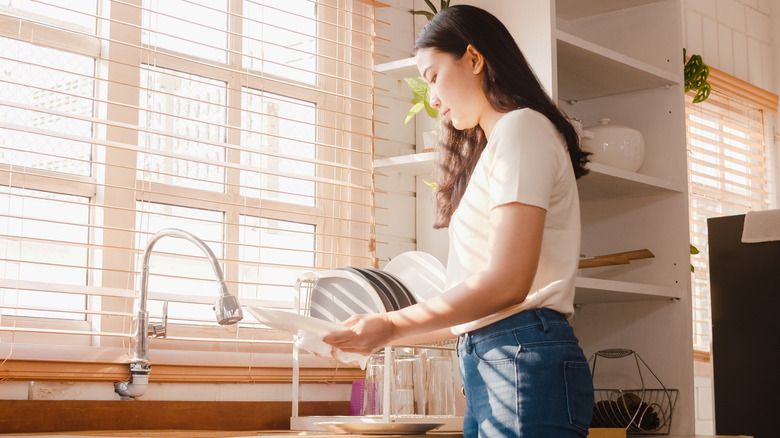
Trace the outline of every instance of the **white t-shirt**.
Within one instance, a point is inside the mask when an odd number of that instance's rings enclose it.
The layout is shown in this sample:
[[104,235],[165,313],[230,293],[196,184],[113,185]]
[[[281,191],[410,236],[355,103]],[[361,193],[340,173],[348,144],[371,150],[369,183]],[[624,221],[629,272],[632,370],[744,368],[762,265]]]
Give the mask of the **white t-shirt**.
[[453,327],[453,332],[459,334],[480,328],[527,309],[546,307],[570,316],[573,312],[574,284],[578,267],[581,231],[578,192],[572,165],[563,137],[545,116],[531,109],[520,109],[505,114],[495,125],[489,140],[477,163],[461,201],[450,221],[449,230],[450,239],[447,272],[447,288],[455,285],[487,267],[489,254],[488,240],[490,211],[495,207],[515,202],[541,207],[546,210],[546,215],[539,264],[529,293],[522,303],[475,321]]

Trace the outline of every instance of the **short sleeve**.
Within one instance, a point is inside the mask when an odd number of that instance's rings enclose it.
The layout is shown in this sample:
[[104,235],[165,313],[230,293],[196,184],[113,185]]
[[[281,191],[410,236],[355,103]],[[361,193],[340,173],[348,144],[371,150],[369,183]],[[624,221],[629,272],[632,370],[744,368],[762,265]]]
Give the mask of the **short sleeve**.
[[487,162],[489,179],[489,205],[491,209],[501,205],[516,202],[537,206],[547,210],[549,206],[554,184],[559,167],[560,154],[564,147],[562,137],[546,117],[534,110],[522,110],[508,114],[499,121],[494,128],[491,149],[486,151],[490,154]]

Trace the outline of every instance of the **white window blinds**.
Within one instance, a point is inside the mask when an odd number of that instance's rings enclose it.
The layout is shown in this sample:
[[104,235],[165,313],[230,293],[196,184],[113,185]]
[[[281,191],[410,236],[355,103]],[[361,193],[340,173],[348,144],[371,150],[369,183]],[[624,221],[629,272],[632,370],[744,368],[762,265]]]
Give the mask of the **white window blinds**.
[[713,217],[742,214],[750,210],[761,210],[769,208],[769,179],[768,150],[766,145],[767,133],[764,124],[764,110],[747,100],[732,94],[728,95],[721,91],[730,89],[724,86],[714,90],[708,99],[701,103],[693,104],[691,95],[686,95],[686,109],[691,243],[702,252],[691,257],[694,270],[692,284],[693,296],[694,348],[709,353],[711,336],[709,276],[707,250],[707,219]]
[[[40,344],[127,349],[132,332],[133,303],[138,291],[142,253],[151,235],[164,228],[181,228],[204,240],[219,259],[229,288],[245,304],[292,307],[295,280],[301,272],[345,266],[370,266],[374,259],[372,144],[373,38],[373,6],[350,0],[49,0],[6,0],[0,3],[0,338],[5,345]],[[201,250],[184,239],[162,238],[151,257],[148,307],[152,321],[161,321],[167,309],[168,338],[152,340],[151,349],[172,350],[250,351],[267,336],[249,314],[238,327],[217,327],[212,308],[217,295],[213,272]],[[13,360],[20,349],[7,348],[0,359]]]

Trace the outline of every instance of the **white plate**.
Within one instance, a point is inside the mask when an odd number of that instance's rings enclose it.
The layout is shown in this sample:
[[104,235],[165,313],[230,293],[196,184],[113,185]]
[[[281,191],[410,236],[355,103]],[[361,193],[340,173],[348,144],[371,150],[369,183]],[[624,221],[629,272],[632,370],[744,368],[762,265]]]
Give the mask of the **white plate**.
[[443,423],[402,422],[319,422],[315,424],[337,433],[385,434],[407,435],[416,434],[424,434],[445,424]]
[[341,322],[356,314],[385,312],[387,309],[373,285],[360,274],[343,269],[337,269],[317,273],[315,283],[309,297],[310,308],[308,314],[319,319],[336,322]]
[[419,251],[410,251],[401,254],[391,259],[383,269],[403,282],[416,298],[419,303],[439,294],[444,290],[446,279],[446,270],[439,260],[427,253]]
[[345,330],[344,326],[337,323],[295,313],[291,312],[273,309],[246,306],[247,310],[260,322],[272,328],[298,334],[298,331],[304,331],[318,335],[324,335],[336,331]]

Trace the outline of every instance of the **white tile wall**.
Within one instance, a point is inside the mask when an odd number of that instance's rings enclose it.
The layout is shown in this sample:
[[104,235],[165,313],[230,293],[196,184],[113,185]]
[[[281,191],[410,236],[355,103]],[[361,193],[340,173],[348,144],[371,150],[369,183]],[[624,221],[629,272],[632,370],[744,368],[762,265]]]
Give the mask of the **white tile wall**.
[[769,0],[684,0],[685,27],[684,42],[689,54],[701,54],[705,63],[748,82],[777,94],[778,90],[774,66],[778,51],[778,47],[773,46],[773,27],[780,26],[780,2]]

